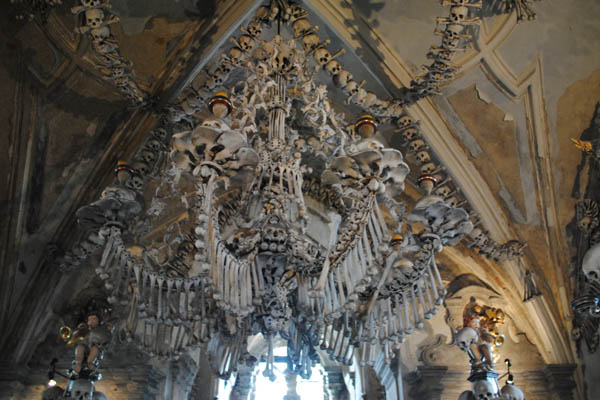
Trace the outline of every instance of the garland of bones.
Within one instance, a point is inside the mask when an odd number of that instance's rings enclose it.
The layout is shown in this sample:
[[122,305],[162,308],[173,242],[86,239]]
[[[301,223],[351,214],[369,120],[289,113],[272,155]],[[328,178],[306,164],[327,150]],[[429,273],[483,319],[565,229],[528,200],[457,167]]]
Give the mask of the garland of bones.
[[[213,193],[219,182],[212,178],[198,189],[198,208],[188,210],[200,222],[192,232],[179,234],[173,242],[178,245],[167,266],[177,272],[174,277],[162,273],[146,257],[142,263],[126,249],[121,236],[126,230],[135,230],[141,223],[130,229],[128,225],[142,210],[140,198],[148,181],[158,176],[160,166],[167,162],[178,161],[166,152],[172,141],[175,148],[194,124],[193,115],[199,113],[215,88],[221,86],[232,71],[245,63],[251,53],[269,47],[260,38],[264,26],[273,22],[281,6],[284,21],[291,25],[295,38],[301,43],[306,55],[331,74],[335,84],[347,94],[349,103],[357,104],[381,120],[393,121],[421,165],[421,173],[435,175],[440,183],[434,191],[453,208],[465,203],[459,199],[458,190],[450,190],[450,176],[443,177],[443,168],[437,166],[419,132],[419,125],[404,112],[403,107],[407,102],[381,100],[374,94],[363,89],[339,63],[326,47],[329,41],[322,42],[306,18],[307,13],[298,6],[279,1],[259,8],[255,17],[234,41],[235,45],[205,83],[195,81],[176,105],[170,107],[161,127],[154,129],[132,162],[131,177],[123,182],[127,189],[117,185],[106,189],[99,200],[78,214],[80,224],[92,232],[65,255],[60,266],[65,271],[77,266],[91,254],[103,249],[98,273],[111,293],[110,300],[114,303],[134,303],[127,323],[132,332],[138,325],[143,326],[139,345],[151,354],[164,357],[177,357],[188,348],[207,342],[218,328],[205,317],[214,313],[215,304],[206,293],[214,293],[221,307],[233,309],[238,316],[248,315],[253,310],[253,296],[264,295],[263,277],[245,265],[235,265],[238,273],[244,272],[249,280],[257,281],[258,294],[242,287],[229,287],[217,277],[209,278],[205,270],[196,278],[184,278],[190,256],[196,259],[195,266],[206,266],[203,244],[207,234],[217,243],[221,237],[210,227],[218,224],[215,218],[229,218],[237,206],[234,196],[230,201],[214,200]],[[355,332],[354,342],[349,332],[356,330],[348,319],[338,318],[355,305],[362,282],[370,277],[368,267],[350,279],[358,284],[355,293],[336,288],[333,273],[327,282],[319,282],[326,292],[327,305],[312,301],[311,307],[325,307],[327,327],[317,339],[336,361],[350,362],[355,344],[361,347],[361,364],[373,364],[377,352],[376,343],[360,339],[379,335],[384,346],[386,360],[391,359],[393,346],[403,341],[405,335],[424,325],[416,304],[420,304],[426,318],[430,318],[437,310],[434,305],[442,303],[445,291],[432,257],[436,247],[432,242],[413,263],[411,280],[428,277],[432,280],[415,287],[378,287],[389,295],[385,301],[375,303],[367,323],[359,328],[370,332]],[[366,243],[389,243],[389,233],[374,196],[366,196],[354,209],[374,210],[369,213],[350,215],[361,224],[369,238],[362,238],[349,254],[345,242],[335,246],[332,264],[349,265],[352,260],[365,267],[360,258],[375,258]],[[429,71],[451,65],[448,61],[462,37],[457,26],[460,14],[469,23],[477,23],[463,11],[470,3],[458,0],[443,3],[451,6],[449,18],[438,18],[438,23],[446,23],[441,47],[433,48],[429,56],[435,60]],[[342,118],[332,113],[327,102],[323,102],[325,88],[312,86],[302,93],[306,106],[302,109],[316,127],[330,130],[329,139],[347,127]],[[228,376],[242,354],[242,343],[236,342],[235,327],[225,316],[230,335],[219,335],[220,341],[210,341],[209,348],[216,360],[223,359],[217,352],[229,352],[230,364],[214,367],[223,376]],[[520,255],[522,244],[513,241],[501,246],[489,239],[482,228],[474,228],[469,245],[498,260]],[[246,85],[242,93],[232,93],[234,112],[247,113],[239,119],[243,133],[256,132],[254,119],[258,105],[248,104],[248,93],[261,90]],[[343,212],[338,191],[318,188],[314,181],[307,179],[300,190]],[[402,205],[383,195],[383,204],[394,217],[405,212]],[[146,213],[150,216],[160,214],[165,205],[156,195]],[[313,259],[323,260],[325,256],[317,246],[310,249]],[[172,168],[173,182],[178,183],[181,177],[181,168]],[[222,259],[227,258],[225,245],[213,247]],[[127,292],[132,278],[138,285],[131,299]],[[216,203],[220,203],[220,213],[206,214]],[[343,281],[342,269],[336,267],[337,281]],[[301,290],[307,290],[314,282],[306,282]],[[437,86],[442,82],[424,78]],[[145,304],[136,304],[145,298],[151,299]],[[225,297],[240,299],[241,305]],[[390,315],[393,308],[401,318]],[[443,79],[449,79],[451,72],[447,71]],[[306,146],[300,140],[294,146]],[[335,126],[326,126],[327,120]]]
[[[422,163],[421,172],[437,175],[439,183],[434,191],[455,207],[467,203],[461,197],[459,188],[451,189],[451,178],[441,176],[444,167],[437,167],[432,158],[419,126],[403,109],[417,100],[432,94],[439,94],[439,87],[453,78],[457,69],[450,61],[457,51],[465,50],[459,44],[470,37],[463,29],[468,25],[479,23],[478,18],[470,17],[468,7],[481,8],[481,2],[470,3],[466,0],[442,0],[443,5],[451,6],[449,16],[437,18],[437,24],[446,24],[446,30],[435,29],[436,35],[442,35],[441,46],[432,46],[427,56],[435,61],[430,66],[426,66],[427,73],[414,80],[406,98],[391,101],[378,99],[376,95],[363,89],[364,82],[353,81],[351,72],[344,69],[335,58],[342,53],[338,52],[333,55],[325,48],[329,41],[321,42],[316,34],[317,28],[312,28],[306,18],[298,17],[308,15],[305,11],[299,12],[300,6],[291,6],[289,12],[295,36],[311,47],[316,61],[332,75],[333,81],[349,95],[348,102],[361,105],[369,112],[380,118],[395,119],[399,131],[408,146],[408,151],[417,155],[417,160]],[[273,22],[276,2],[272,5],[259,7],[255,21],[250,23],[227,56],[223,57],[223,62],[206,84],[206,88],[214,88],[221,84],[236,63],[240,62],[244,54],[254,47],[254,38],[251,33],[262,31],[262,24]],[[479,249],[480,253],[499,261],[520,256],[524,244],[512,241],[500,245],[489,237],[483,228],[476,228],[471,236],[472,240],[469,246]],[[169,110],[168,120],[176,122],[184,119],[190,121],[189,117],[200,110],[208,99],[208,95],[200,96],[196,90],[190,90],[181,97],[179,104]],[[101,70],[107,74],[107,79],[122,74],[117,82],[130,82],[120,86],[124,91],[136,87],[131,77],[131,62],[124,60],[116,51],[111,57],[116,60],[111,69],[107,68],[110,64],[102,66]],[[102,18],[99,28],[92,28],[93,21],[78,31],[89,32],[94,40],[95,45],[113,44],[113,50],[119,49],[107,26],[119,20],[112,14],[108,19]],[[109,1],[82,0],[81,6],[72,8],[73,13],[105,11],[111,7]],[[144,153],[149,160],[141,160],[151,164],[156,160],[158,154],[149,155],[160,150],[152,139],[153,145],[147,147]],[[139,89],[133,89],[133,95],[129,98],[141,101],[147,96],[139,93]],[[138,171],[143,177],[149,167],[138,161]],[[512,10],[507,3],[506,12]],[[164,132],[158,139],[166,137]],[[136,158],[143,158],[140,152]]]
[[81,25],[75,29],[79,34],[87,34],[91,39],[95,64],[105,80],[109,81],[116,86],[119,90],[133,105],[141,106],[147,102],[147,94],[142,91],[135,81],[132,69],[133,63],[125,58],[120,54],[118,42],[111,33],[110,25],[119,22],[119,17],[111,12],[112,4],[107,0],[80,0],[80,4],[72,8],[71,12],[79,17]]
[[[79,33],[89,33],[92,40],[93,48],[96,54],[97,67],[103,75],[104,79],[110,81],[135,105],[140,106],[146,103],[148,97],[139,87],[133,78],[132,62],[123,58],[118,51],[118,42],[111,34],[109,25],[119,22],[119,17],[110,12],[112,6],[109,0],[80,0],[80,4],[71,9],[72,13],[82,17],[81,26],[75,29]],[[457,43],[462,39],[469,39],[470,35],[464,32],[465,26],[479,23],[478,17],[468,18],[470,13],[466,7],[482,8],[482,1],[460,0],[440,0],[444,6],[452,6],[450,16],[437,18],[437,24],[447,24],[444,31],[436,29],[434,34],[443,36],[441,47],[433,47],[427,56],[436,61],[425,68],[427,72],[411,82],[410,86],[399,103],[405,105],[409,105],[422,98],[439,93],[440,85],[452,79],[457,68],[449,62],[456,51],[465,51]],[[507,13],[516,12],[518,22],[535,19],[536,15],[530,5],[530,0],[502,0],[502,12]],[[62,0],[40,0],[31,2],[30,10],[24,9],[17,15],[17,19],[25,19],[25,13],[28,19],[32,19],[35,13],[48,14],[50,8],[62,4]],[[15,6],[27,1],[17,0]]]

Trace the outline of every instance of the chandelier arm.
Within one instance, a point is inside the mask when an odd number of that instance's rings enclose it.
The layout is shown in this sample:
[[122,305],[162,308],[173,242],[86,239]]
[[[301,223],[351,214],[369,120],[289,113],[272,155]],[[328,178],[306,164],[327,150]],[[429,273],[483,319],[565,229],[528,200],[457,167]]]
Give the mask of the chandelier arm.
[[386,262],[386,265],[384,270],[374,292],[365,309],[364,315],[368,317],[370,316],[374,306],[377,300],[380,291],[387,278],[391,268],[392,268],[394,262],[393,258],[389,257]]

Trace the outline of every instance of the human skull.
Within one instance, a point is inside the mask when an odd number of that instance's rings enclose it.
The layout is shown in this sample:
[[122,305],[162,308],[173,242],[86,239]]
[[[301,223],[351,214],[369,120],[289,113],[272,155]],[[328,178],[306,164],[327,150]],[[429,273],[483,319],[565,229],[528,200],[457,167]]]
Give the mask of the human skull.
[[232,47],[228,53],[230,61],[235,64],[241,61],[242,56],[243,54],[241,49],[237,47]]
[[87,26],[93,29],[101,27],[104,20],[104,12],[100,9],[91,9],[85,12],[85,17]]
[[111,69],[111,76],[115,78],[122,77],[128,75],[128,71],[123,67],[115,67]]
[[334,76],[334,82],[337,86],[342,88],[346,88],[346,87],[352,79],[353,76],[349,71],[342,69]]
[[285,72],[290,71],[293,67],[293,54],[292,50],[288,48],[285,48],[278,52],[274,59],[274,66],[277,70]]
[[494,386],[490,381],[486,380],[478,380],[473,383],[473,392],[475,399],[480,400],[490,400],[497,399],[497,394],[496,390]]
[[471,231],[469,235],[468,235],[471,239],[474,247],[482,248],[487,243],[488,239],[486,232],[479,228],[476,228]]
[[450,197],[452,198],[446,199],[445,200],[449,207],[455,208],[457,207],[459,203],[459,199],[455,196]]
[[100,0],[81,0],[82,5],[86,8],[94,8],[99,6],[100,4]]
[[140,192],[142,191],[144,182],[142,177],[138,175],[134,175],[127,181],[126,186],[127,186],[136,191]]
[[91,30],[92,37],[94,41],[101,42],[109,38],[110,36],[110,31],[109,27],[105,26],[101,26],[103,27],[96,28]]
[[241,35],[239,38],[239,43],[241,50],[246,51],[250,51],[254,48],[255,42],[253,38],[251,36],[247,35]]
[[152,136],[156,138],[158,140],[162,142],[165,142],[167,137],[167,133],[166,129],[162,128],[157,128],[152,131]]
[[303,152],[306,150],[306,142],[304,139],[300,138],[296,139],[295,139],[293,143],[296,150]]
[[79,249],[83,257],[86,258],[94,252],[98,247],[95,243],[86,240],[81,243],[80,244],[76,249]]
[[453,49],[457,47],[460,39],[455,37],[452,37],[445,35],[442,40],[442,46],[445,48],[449,49]]
[[506,384],[501,390],[502,399],[505,400],[524,400],[524,395],[520,388],[517,387],[511,384]]
[[378,100],[376,95],[375,94],[371,92],[367,92],[365,96],[361,99],[360,104],[365,107],[370,107],[374,105],[377,101]]
[[302,37],[302,41],[303,45],[305,51],[308,51],[314,48],[318,45],[320,40],[318,36],[314,33],[310,33]]
[[445,185],[435,189],[435,194],[443,198],[445,198],[450,194],[451,190],[448,186]]
[[420,163],[425,164],[429,163],[431,160],[431,158],[429,152],[422,150],[424,151],[419,151],[416,156],[417,159]]
[[600,283],[600,243],[597,243],[587,250],[583,258],[582,265],[582,270],[587,279],[592,282]]
[[262,34],[263,30],[261,23],[257,21],[253,21],[248,25],[247,30],[250,35],[255,38],[257,38]]
[[336,60],[331,60],[326,64],[325,69],[332,75],[336,75],[341,71],[341,67],[340,63]]
[[149,150],[157,152],[161,150],[163,146],[161,142],[159,140],[155,139],[150,139],[146,144],[146,146]]
[[155,161],[157,156],[156,155],[154,152],[146,150],[145,150],[141,152],[139,156],[140,156],[141,160],[145,161],[146,163],[151,164]]
[[421,139],[416,139],[409,143],[410,149],[414,152],[416,152],[421,148],[425,146],[425,142]]
[[367,95],[367,91],[361,87],[360,87],[355,90],[357,91],[351,91],[351,95],[353,96],[354,100],[355,103],[360,104],[361,104],[363,100],[366,96]]
[[402,128],[405,128],[409,126],[413,123],[413,121],[411,117],[407,115],[402,115],[397,121],[397,125]]
[[452,8],[451,6],[450,16],[451,20],[456,23],[461,23],[465,21],[469,11],[467,6],[454,6]]
[[473,344],[478,340],[479,336],[478,332],[474,329],[470,327],[464,327],[456,332],[455,339],[455,344],[462,350],[466,352],[470,347]]
[[349,96],[354,96],[358,90],[358,82],[355,82],[357,81],[350,79],[346,85],[347,86],[342,86],[343,92]]
[[455,24],[449,24],[446,28],[444,35],[445,36],[455,39],[460,39],[460,35],[463,31],[464,30],[464,26],[463,25]]
[[211,91],[217,87],[218,86],[217,84],[214,76],[212,76],[204,82],[203,87],[203,88]]
[[331,54],[330,53],[327,49],[322,47],[323,48],[319,48],[314,52],[314,56],[313,54],[315,60],[319,65],[323,67],[324,66],[329,62],[331,58]]
[[387,149],[382,151],[383,155],[382,159],[380,163],[380,170],[379,174],[383,182],[385,182],[390,179],[394,179],[394,182],[399,183],[404,181],[405,176],[399,175],[403,173],[407,174],[409,170],[408,165],[405,164],[403,160],[402,153],[395,149]]
[[233,70],[233,65],[232,63],[224,62],[219,66],[217,70],[227,75],[231,73]]
[[433,173],[434,170],[435,172],[436,166],[434,163],[429,162],[429,163],[424,164],[421,168],[421,173],[424,174],[429,174]]
[[235,131],[226,131],[220,135],[215,145],[210,149],[210,153],[213,154],[213,161],[220,163],[224,163],[231,159],[232,159],[234,153],[246,145],[245,139],[244,135]]
[[136,161],[132,166],[138,173],[142,175],[146,175],[150,172],[150,168],[148,164],[146,162],[140,161]]
[[417,129],[415,128],[408,128],[403,131],[402,130],[402,135],[405,141],[409,142],[413,140],[418,134],[419,133]]
[[300,18],[302,19],[299,19],[293,23],[293,28],[294,36],[295,38],[299,38],[311,28],[310,22],[305,18]]
[[87,379],[78,379],[72,382],[71,388],[70,386],[71,398],[75,400],[91,400],[93,395],[94,389],[93,383]]
[[287,234],[285,230],[281,227],[277,225],[267,225],[263,230],[263,235],[262,239],[268,241],[275,242],[283,244],[287,241]]
[[213,75],[213,79],[216,86],[216,87],[221,86],[224,84],[228,77],[228,74],[223,71],[224,70],[218,69]]
[[470,391],[465,391],[459,396],[458,400],[476,400],[472,391],[468,390]]

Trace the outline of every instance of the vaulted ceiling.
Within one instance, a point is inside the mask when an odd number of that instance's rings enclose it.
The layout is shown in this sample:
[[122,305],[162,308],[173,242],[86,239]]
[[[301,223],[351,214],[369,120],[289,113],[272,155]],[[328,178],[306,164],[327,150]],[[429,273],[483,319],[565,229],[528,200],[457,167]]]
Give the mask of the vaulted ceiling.
[[[149,100],[144,107],[134,107],[94,66],[89,39],[75,31],[78,22],[67,1],[51,9],[46,22],[14,20],[14,10],[2,15],[0,120],[6,130],[0,137],[2,202],[0,312],[2,358],[21,364],[28,362],[36,346],[54,327],[64,308],[93,275],[93,266],[81,266],[81,271],[59,272],[56,261],[81,238],[74,212],[97,197],[112,178],[117,160],[130,158],[157,120],[163,107],[174,102],[188,84],[207,75],[206,70],[232,45],[228,38],[247,22],[261,3],[252,0],[200,1],[123,0],[113,2],[113,11],[121,20],[111,28],[124,58],[133,62],[136,81]],[[481,25],[477,26],[466,50],[452,61],[459,69],[455,77],[441,87],[441,95],[424,98],[405,108],[420,123],[422,135],[490,236],[497,244],[515,240],[528,243],[521,256],[497,262],[465,245],[443,253],[446,281],[469,273],[506,300],[510,316],[536,347],[546,365],[576,362],[575,347],[570,338],[574,262],[568,226],[573,219],[575,203],[586,184],[577,167],[583,156],[570,142],[589,126],[600,91],[600,54],[598,50],[600,3],[581,0],[562,2],[548,0],[534,3],[537,20],[518,23],[514,15],[501,13],[497,1],[484,2]],[[338,60],[367,88],[381,97],[397,98],[422,71],[430,46],[441,40],[434,33],[436,17],[449,13],[438,1],[310,0],[303,3],[321,36],[330,38],[329,50],[347,49]],[[533,271],[544,295],[532,302],[522,303],[524,271]],[[407,149],[392,128],[385,135],[390,144]],[[358,109],[348,105],[348,111],[360,116]]]

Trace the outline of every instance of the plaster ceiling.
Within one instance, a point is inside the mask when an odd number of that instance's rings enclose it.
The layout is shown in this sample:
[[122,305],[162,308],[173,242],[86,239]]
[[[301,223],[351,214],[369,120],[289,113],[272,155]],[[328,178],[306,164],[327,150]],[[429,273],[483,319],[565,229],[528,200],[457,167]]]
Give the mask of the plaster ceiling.
[[[495,241],[522,240],[529,244],[522,259],[495,263],[464,246],[445,255],[450,277],[471,273],[513,304],[516,322],[536,345],[546,363],[569,363],[575,359],[573,346],[569,338],[572,256],[567,228],[574,214],[576,173],[582,154],[568,142],[589,126],[600,91],[600,54],[598,50],[600,3],[583,0],[536,2],[537,20],[517,24],[514,15],[500,14],[494,2],[485,3],[482,23],[467,51],[454,61],[460,68],[456,78],[443,87],[441,96],[424,99],[409,107],[407,112],[421,121],[423,134]],[[114,2],[114,10],[121,20],[114,30],[123,56],[132,61],[142,89],[151,93],[156,108],[132,109],[112,85],[102,79],[89,60],[89,42],[73,32],[76,21],[66,4],[53,9],[46,25],[5,20],[2,29],[2,104],[0,117],[9,131],[2,137],[0,167],[9,173],[2,176],[4,215],[2,262],[9,267],[2,284],[5,308],[2,318],[3,328],[15,323],[23,330],[29,322],[17,316],[43,308],[40,304],[52,294],[41,295],[40,302],[22,305],[31,291],[67,285],[44,261],[52,258],[56,248],[67,249],[81,233],[75,230],[74,211],[96,197],[110,179],[115,162],[132,154],[155,122],[158,106],[173,102],[182,89],[232,45],[227,40],[260,4],[252,1],[164,1],[129,0]],[[448,13],[437,1],[407,0],[388,2],[376,0],[311,0],[304,3],[319,31],[332,40],[329,49],[347,49],[339,61],[381,97],[394,97],[420,72],[430,46],[440,40],[433,34],[435,18]],[[523,269],[532,269],[540,279],[544,295],[537,303],[521,303]],[[15,358],[26,357],[27,350],[20,348]],[[360,110],[348,105],[348,113],[356,115]],[[11,345],[11,339],[3,339],[3,346]]]

